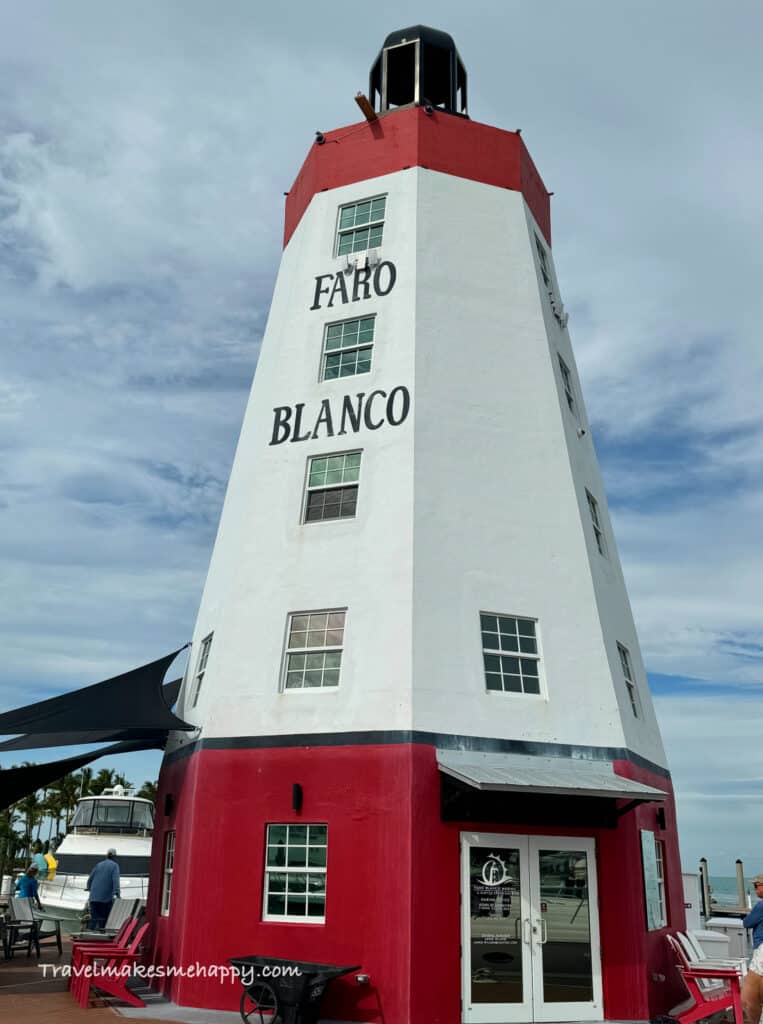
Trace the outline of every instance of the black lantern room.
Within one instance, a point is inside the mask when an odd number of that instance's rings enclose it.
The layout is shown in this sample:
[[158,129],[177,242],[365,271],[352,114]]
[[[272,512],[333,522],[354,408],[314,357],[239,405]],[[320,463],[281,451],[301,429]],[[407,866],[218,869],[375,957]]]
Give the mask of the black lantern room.
[[467,116],[467,76],[452,37],[448,34],[426,26],[418,25],[389,34],[370,72],[369,93],[371,102],[377,113],[385,113],[391,109],[414,105],[422,105],[460,116]]

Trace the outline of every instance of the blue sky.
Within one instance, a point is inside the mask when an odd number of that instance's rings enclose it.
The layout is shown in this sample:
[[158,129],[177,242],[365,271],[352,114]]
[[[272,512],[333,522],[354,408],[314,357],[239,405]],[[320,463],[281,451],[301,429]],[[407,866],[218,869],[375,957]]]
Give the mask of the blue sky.
[[[763,510],[763,348],[760,344],[761,208],[760,58],[763,11],[758,2],[524,2],[422,3],[416,12],[398,1],[362,13],[352,3],[272,5],[139,0],[128,8],[72,0],[0,5],[0,595],[0,708],[9,708],[115,674],[183,644],[191,633],[279,258],[284,198],[316,131],[358,120],[353,100],[386,33],[417,19],[453,33],[470,76],[470,113],[479,121],[521,129],[553,198],[552,221],[556,265],[632,602],[678,794],[683,857],[689,867],[704,853],[717,873],[730,873],[737,855],[755,872],[763,868],[758,846],[763,770],[759,722],[763,669],[761,514]],[[159,755],[132,755],[119,765],[137,783],[157,772]]]

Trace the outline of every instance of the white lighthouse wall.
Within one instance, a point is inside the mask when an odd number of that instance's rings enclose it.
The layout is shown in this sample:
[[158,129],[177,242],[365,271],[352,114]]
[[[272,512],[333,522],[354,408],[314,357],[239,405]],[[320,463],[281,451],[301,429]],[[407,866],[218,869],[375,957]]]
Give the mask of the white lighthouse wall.
[[[519,193],[416,167],[315,195],[284,252],[257,371],[238,446],[197,624],[181,713],[202,728],[202,738],[415,729],[430,732],[587,746],[627,747],[655,762],[664,762],[590,435],[576,432],[587,425],[569,339],[553,316],[536,265],[534,224]],[[339,206],[380,194],[388,196],[381,258],[395,262],[397,281],[388,295],[312,310],[316,276],[338,272],[346,260],[332,256]],[[323,398],[331,397],[336,417],[343,396],[403,385],[411,391],[411,411],[402,425],[271,446],[274,407],[305,403],[303,430],[314,423]],[[280,692],[279,683],[288,613],[347,607],[345,641],[339,688]],[[536,618],[540,629],[542,696],[486,692],[479,624],[479,611]],[[301,524],[307,457],[349,450],[363,450],[357,516],[352,520]],[[372,313],[377,317],[371,373],[323,383],[317,379],[325,324]],[[617,641],[628,647],[640,696],[640,718],[633,716],[619,664]],[[585,496],[586,487],[598,501],[610,556],[604,560],[596,549]],[[214,640],[196,708],[190,702],[201,639],[214,631]],[[573,373],[581,424],[568,412],[561,387],[557,351]]]
[[[414,540],[414,727],[419,730],[578,745],[625,746],[661,764],[664,760],[589,433],[580,438],[561,389],[557,351],[573,373],[581,410],[582,402],[567,335],[553,317],[536,264],[533,222],[519,193],[421,169],[419,193],[416,334],[416,410]],[[486,691],[479,611],[538,619],[543,692],[540,696]],[[642,717],[634,717],[618,662],[617,641],[629,648],[640,691]],[[584,489],[596,496],[610,549],[606,560],[596,550]]]
[[[548,291],[537,267],[543,314],[556,378],[568,455],[576,484],[576,494],[587,547],[591,574],[607,657],[621,714],[626,747],[666,767],[666,758],[655,713],[609,512],[607,498],[592,440],[580,382],[567,328],[561,326],[553,314]],[[634,716],[624,681],[617,646],[618,641],[629,650],[639,717]],[[577,419],[569,413],[554,347],[570,369],[578,414]],[[605,536],[606,558],[598,551],[584,489],[597,499],[600,523]],[[562,293],[556,274],[552,252],[547,248],[547,268],[552,280],[552,290],[558,302]],[[535,237],[543,238],[530,213],[526,210],[531,249]]]
[[[231,475],[194,636],[191,667],[184,689],[182,712],[188,721],[203,727],[202,738],[382,729],[411,728],[412,459],[415,400],[403,424],[327,438],[270,445],[275,407],[305,403],[303,431],[314,423],[322,398],[330,397],[337,411],[344,396],[403,385],[413,392],[416,218],[415,169],[315,195],[283,254],[267,326]],[[319,310],[312,310],[316,276],[339,272],[347,260],[333,256],[338,206],[342,204],[385,193],[389,212],[384,229],[383,259],[394,259],[398,277],[390,294],[328,308],[326,295]],[[346,607],[347,614],[340,684],[337,688],[278,691],[288,613]],[[362,449],[357,515],[352,520],[300,523],[308,457]],[[377,313],[371,373],[319,382],[320,355],[326,323]],[[214,631],[214,639],[197,706],[190,707],[195,665],[202,638]]]

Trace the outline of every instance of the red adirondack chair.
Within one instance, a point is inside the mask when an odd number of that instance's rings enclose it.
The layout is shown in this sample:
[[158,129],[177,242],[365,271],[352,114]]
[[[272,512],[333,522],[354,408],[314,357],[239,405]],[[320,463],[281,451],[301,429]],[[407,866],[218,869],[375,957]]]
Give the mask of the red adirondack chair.
[[[670,1016],[676,1019],[682,1024],[691,1024],[722,1010],[733,1009],[735,1024],[743,1024],[741,997],[741,972],[737,967],[692,963],[688,958],[681,944],[674,936],[668,935],[667,938],[675,957],[677,967],[689,993],[689,999],[670,1010]],[[707,984],[715,980],[723,981],[723,985],[719,988]]]
[[[139,947],[149,927],[148,921],[138,929],[128,947],[119,949],[113,948],[105,950],[102,945],[80,950],[77,976],[72,972],[72,995],[83,1008],[88,1006],[90,989],[96,988],[133,1006],[142,1007],[146,1004],[127,988],[131,967],[137,963],[140,958]],[[88,976],[88,967],[98,971],[97,975]]]
[[78,971],[81,965],[83,951],[95,950],[107,952],[111,950],[126,950],[131,937],[139,921],[138,917],[126,919],[114,937],[94,942],[83,940],[74,940],[72,944],[71,965],[71,971],[68,984],[69,989],[73,990]]

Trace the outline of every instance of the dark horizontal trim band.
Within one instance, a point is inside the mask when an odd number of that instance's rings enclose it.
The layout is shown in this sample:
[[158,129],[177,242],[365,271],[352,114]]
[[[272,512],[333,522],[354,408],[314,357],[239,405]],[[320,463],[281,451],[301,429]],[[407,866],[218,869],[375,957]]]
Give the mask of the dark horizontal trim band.
[[549,756],[608,761],[623,760],[668,779],[671,775],[667,768],[657,764],[626,748],[589,746],[445,734],[413,730],[368,731],[328,733],[292,734],[257,736],[201,738],[194,743],[186,745],[165,756],[164,763],[169,764],[202,750],[230,750],[305,747],[420,744],[446,749],[469,751],[524,754],[534,756]]
[[[89,875],[95,865],[104,859],[104,853],[94,854],[87,854],[61,853],[58,858],[56,877],[66,874],[81,875]],[[143,876],[148,877],[150,868],[150,856],[126,855],[120,856],[118,851],[115,860],[120,870],[121,876]]]

